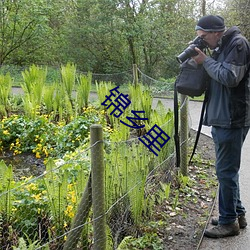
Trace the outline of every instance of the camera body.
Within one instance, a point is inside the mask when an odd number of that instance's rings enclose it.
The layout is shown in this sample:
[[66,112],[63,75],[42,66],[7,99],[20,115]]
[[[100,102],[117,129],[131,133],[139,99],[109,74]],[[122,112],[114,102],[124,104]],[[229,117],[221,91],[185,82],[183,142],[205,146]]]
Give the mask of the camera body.
[[206,48],[207,48],[207,44],[201,37],[197,36],[183,52],[177,56],[177,59],[179,63],[182,63],[187,60],[187,59],[196,55],[198,55],[199,54],[195,51],[195,47],[200,48],[198,49],[202,50]]

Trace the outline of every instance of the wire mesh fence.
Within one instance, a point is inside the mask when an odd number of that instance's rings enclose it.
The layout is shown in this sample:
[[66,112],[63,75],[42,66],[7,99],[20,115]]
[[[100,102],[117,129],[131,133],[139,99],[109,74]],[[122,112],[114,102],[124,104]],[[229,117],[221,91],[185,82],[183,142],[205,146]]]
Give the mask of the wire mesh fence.
[[[128,139],[116,140],[118,136],[114,132],[112,141],[106,137],[97,139],[97,144],[101,144],[103,148],[96,152],[91,152],[95,146],[95,142],[88,148],[79,149],[70,156],[57,160],[49,159],[43,164],[38,165],[42,174],[32,174],[28,176],[16,176],[14,169],[3,160],[0,164],[0,212],[0,249],[119,249],[120,245],[125,245],[128,239],[144,233],[139,226],[142,222],[152,219],[155,215],[154,206],[161,199],[165,199],[166,191],[162,187],[162,183],[170,184],[175,163],[174,143],[172,139],[162,148],[157,157],[138,139],[143,136],[132,136]],[[164,123],[159,124],[161,129],[168,132],[169,137],[173,139],[173,115],[166,117]],[[103,162],[103,183],[101,178],[93,181],[102,170],[98,169],[93,172],[93,168]],[[141,81],[147,85],[147,79],[152,83],[157,81],[141,73],[146,80]],[[186,100],[179,109],[186,109]],[[121,130],[116,133],[127,134],[125,130]],[[104,205],[104,211],[97,210]],[[104,151],[104,157],[100,154]]]
[[[174,88],[174,79],[159,79],[157,80],[151,77],[146,74],[139,68],[135,64],[135,69],[131,69],[121,72],[106,74],[96,73],[92,72],[92,84],[95,84],[97,82],[111,82],[118,86],[123,85],[127,85],[135,82],[135,71],[136,69],[137,75],[137,81],[142,84],[150,88],[152,92],[156,95],[161,96],[172,96]],[[30,68],[25,66],[21,67],[8,65],[3,65],[0,70],[0,74],[5,74],[10,73],[15,80],[15,85],[18,87],[23,80],[22,73]],[[48,83],[52,84],[54,82],[60,82],[61,78],[60,71],[60,67],[48,67],[41,64],[40,68],[47,68],[47,78]],[[77,71],[77,74],[83,74],[87,76],[88,72]]]
[[[102,185],[101,183],[90,185],[90,175],[91,169],[81,162],[59,163],[51,161],[47,162],[46,169],[41,176],[19,179],[19,186],[12,188],[14,180],[12,169],[1,162],[2,181],[0,198],[1,214],[0,228],[1,232],[1,249],[10,249],[23,246],[31,247],[31,245],[36,249],[116,249],[126,236],[136,236],[137,227],[141,221],[153,215],[152,194],[158,189],[161,181],[165,182],[170,176],[171,168],[173,168],[173,155],[168,156],[165,160],[156,167],[148,155],[139,155],[138,142],[124,141],[107,145],[110,151],[106,156],[105,169],[105,187],[106,199],[105,213],[95,218],[93,216],[93,198],[96,202],[96,207],[100,207],[101,198],[99,192],[93,197],[93,190]],[[106,232],[102,230],[95,236],[94,227],[95,222],[98,231],[100,221],[106,215]],[[92,248],[99,240],[102,247]],[[107,233],[107,244],[104,238],[103,233]],[[90,149],[81,153],[88,155]],[[108,246],[104,248],[103,240]],[[134,151],[132,156],[130,150]]]

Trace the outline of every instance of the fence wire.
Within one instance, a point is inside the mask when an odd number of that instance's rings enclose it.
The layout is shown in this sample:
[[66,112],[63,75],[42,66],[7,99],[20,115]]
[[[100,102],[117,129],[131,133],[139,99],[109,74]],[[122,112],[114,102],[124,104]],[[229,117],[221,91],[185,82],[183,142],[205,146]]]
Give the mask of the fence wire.
[[[11,165],[6,165],[5,161],[1,161],[0,172],[1,183],[0,204],[0,249],[65,249],[92,249],[94,243],[93,238],[93,224],[101,218],[93,219],[92,202],[93,197],[91,197],[93,187],[90,180],[91,176],[90,151],[96,145],[92,146],[74,153],[81,156],[77,160],[69,158],[54,161],[50,159],[44,164],[38,164],[39,171],[28,177],[16,177]],[[105,158],[105,213],[106,219],[107,249],[117,249],[127,237],[135,236],[144,232],[138,230],[138,226],[142,221],[154,217],[154,204],[163,198],[161,183],[170,183],[175,165],[175,156],[173,138],[159,157],[155,157],[137,138],[114,142],[104,139]],[[140,71],[142,82],[147,85],[153,86],[165,83],[155,80]],[[112,80],[109,75],[95,75],[95,80],[102,81]],[[173,117],[160,126],[164,129],[173,126]],[[65,245],[70,234],[77,237],[71,239],[74,245]],[[171,92],[172,88],[170,83],[165,90]],[[186,104],[186,100],[180,108],[181,110]],[[129,79],[127,73],[123,79]],[[20,185],[14,186],[17,181]],[[33,171],[29,168],[28,172]]]
[[[49,167],[46,170],[44,165],[44,173],[35,177],[25,178],[19,186],[12,189],[6,187],[6,191],[0,193],[0,198],[1,210],[6,212],[7,216],[2,213],[0,222],[1,238],[1,249],[13,249],[13,246],[18,246],[31,243],[35,249],[63,249],[66,239],[70,232],[74,232],[79,229],[82,231],[81,236],[77,241],[77,249],[91,249],[93,238],[92,232],[94,223],[89,203],[89,211],[85,211],[88,215],[87,219],[81,223],[75,228],[71,228],[71,224],[77,212],[83,190],[89,188],[87,184],[89,176],[90,168],[87,174],[80,170],[71,174],[67,166],[72,165],[85,169],[84,165],[77,161],[68,162],[48,163]],[[113,152],[106,155],[105,173],[105,187],[107,202],[106,209],[108,236],[112,241],[112,246],[106,249],[116,249],[123,239],[131,234],[135,236],[137,223],[143,218],[142,214],[145,201],[154,194],[156,189],[159,189],[160,182],[163,182],[170,178],[170,174],[174,164],[174,157],[173,153],[169,156],[161,164],[149,166],[149,161],[144,165],[137,165],[141,160],[139,156],[136,162],[135,158],[131,159],[125,158],[131,151],[131,143],[138,145],[138,141],[134,139],[126,141],[113,143],[107,142],[107,145]],[[88,155],[90,148],[80,153]],[[72,175],[76,175],[74,182],[68,180],[73,179]],[[81,190],[78,190],[80,186],[85,188]],[[85,190],[85,192],[91,192],[91,190]],[[117,158],[115,161],[113,157]]]

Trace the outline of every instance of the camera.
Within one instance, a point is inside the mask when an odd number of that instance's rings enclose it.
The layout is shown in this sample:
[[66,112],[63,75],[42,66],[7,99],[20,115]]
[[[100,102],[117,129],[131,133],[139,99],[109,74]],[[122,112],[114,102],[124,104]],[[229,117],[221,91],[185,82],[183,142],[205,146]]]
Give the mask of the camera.
[[183,52],[177,56],[177,59],[179,63],[182,63],[189,58],[199,54],[195,51],[195,47],[200,48],[198,49],[202,50],[206,48],[207,48],[207,44],[201,37],[197,36]]

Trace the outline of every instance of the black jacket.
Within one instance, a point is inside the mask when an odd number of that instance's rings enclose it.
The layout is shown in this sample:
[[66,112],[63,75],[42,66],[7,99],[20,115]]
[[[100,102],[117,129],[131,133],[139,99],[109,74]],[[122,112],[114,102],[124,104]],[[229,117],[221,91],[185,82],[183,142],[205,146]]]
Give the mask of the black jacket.
[[217,126],[227,128],[238,128],[248,126],[250,126],[250,74],[249,76],[250,68],[250,46],[248,40],[240,34],[240,30],[236,27],[233,27],[227,30],[222,38],[221,44],[218,49],[214,51],[212,57],[207,57],[203,64],[205,69],[211,78],[208,95],[208,100],[205,117],[204,118],[204,125],[213,126]]

